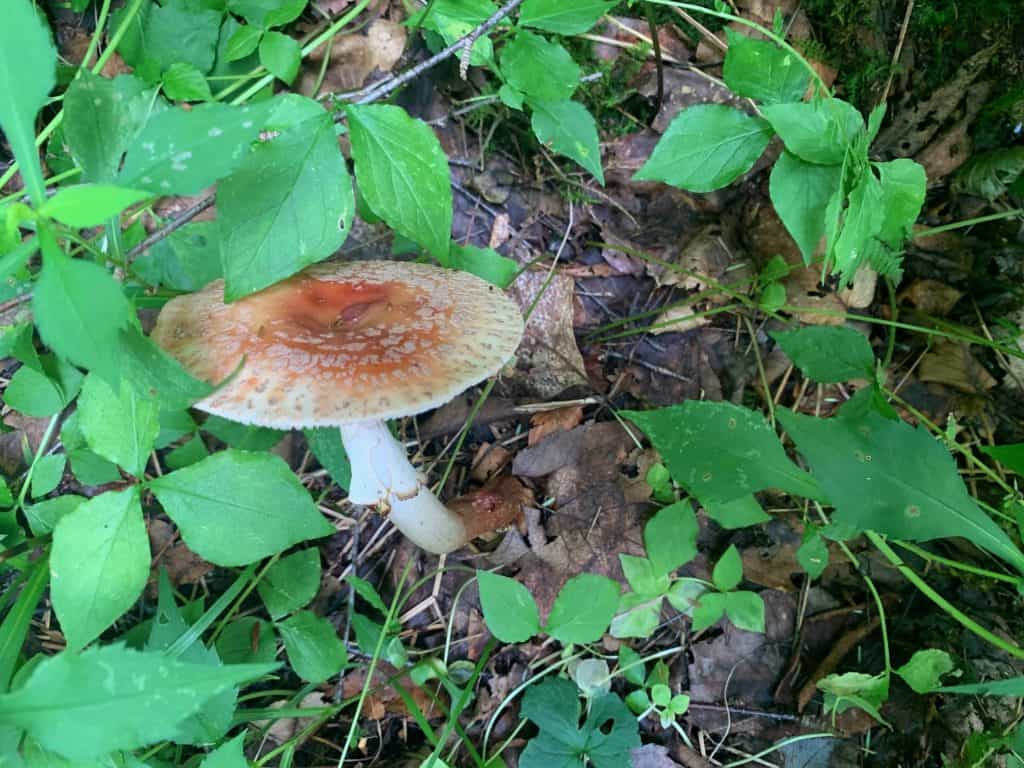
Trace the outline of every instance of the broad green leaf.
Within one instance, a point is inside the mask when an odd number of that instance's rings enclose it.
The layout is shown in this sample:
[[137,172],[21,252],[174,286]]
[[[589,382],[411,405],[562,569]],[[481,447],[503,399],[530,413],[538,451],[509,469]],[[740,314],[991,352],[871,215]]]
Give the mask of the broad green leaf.
[[166,96],[170,99],[176,101],[209,101],[213,98],[209,84],[203,73],[190,63],[179,62],[172,65],[163,73],[162,80]]
[[78,481],[84,485],[98,486],[107,483],[116,482],[123,479],[117,466],[86,448],[69,451],[68,456],[71,466],[72,473]]
[[230,174],[238,165],[260,133],[268,108],[269,102],[258,106],[235,107],[216,103],[200,104],[189,110],[171,109],[154,116],[136,136],[127,148],[124,165],[119,175],[119,183],[163,195],[196,195],[217,180]]
[[643,597],[656,597],[664,594],[670,586],[670,581],[666,572],[655,568],[653,563],[647,558],[620,553],[619,558],[624,575],[631,589]]
[[64,494],[51,499],[25,506],[25,516],[34,535],[39,536],[52,532],[59,520],[72,512],[86,500],[84,497],[72,494]]
[[478,580],[481,604],[486,625],[493,635],[503,642],[510,643],[524,642],[540,631],[538,609],[528,589],[516,580],[493,573],[478,570],[476,575]]
[[817,579],[823,573],[829,562],[829,552],[827,544],[819,529],[809,526],[805,532],[803,541],[796,554],[797,561],[812,580]]
[[268,622],[253,616],[243,616],[229,623],[216,641],[217,653],[225,664],[255,663],[272,663],[276,655],[276,636],[272,625]]
[[271,566],[257,585],[258,592],[272,618],[277,619],[303,607],[313,600],[319,588],[321,575],[320,554],[316,548],[307,548],[282,558]]
[[223,691],[271,672],[276,665],[238,665],[217,668],[175,661],[161,653],[134,651],[119,645],[92,648],[79,654],[68,651],[46,658],[37,666],[24,686],[16,691],[0,696],[0,723],[13,724],[25,729],[45,748],[70,759],[85,760],[102,757],[113,750],[139,748],[157,742],[174,738],[179,723],[199,709],[205,701]]
[[873,530],[885,536],[918,541],[961,536],[1024,571],[1024,557],[1005,532],[980,509],[969,494],[948,451],[922,427],[916,429],[901,421],[887,419],[873,411],[864,411],[855,418],[840,416],[824,420],[779,408],[777,418],[792,437],[836,511],[832,520],[859,530]]
[[11,680],[12,674],[18,661],[33,619],[36,614],[39,601],[47,585],[48,579],[48,566],[45,558],[40,558],[27,566],[24,572],[25,582],[13,604],[7,612],[0,627],[0,693],[7,691]]
[[244,565],[284,550],[299,542],[332,534],[335,530],[318,512],[309,495],[285,462],[275,455],[227,449],[195,464],[151,481],[149,486],[169,515],[179,528],[186,544],[202,558],[221,566]]
[[33,498],[38,498],[47,494],[54,490],[60,482],[63,476],[67,458],[65,454],[53,454],[41,458],[35,465],[31,485],[31,494]]
[[79,505],[55,524],[50,564],[51,578],[51,601],[70,649],[80,649],[95,639],[136,602],[145,586],[149,573],[150,551],[137,487],[119,492],[107,492]]
[[530,27],[561,35],[573,35],[585,33],[591,29],[604,14],[617,4],[619,0],[526,0],[519,9],[519,26]]
[[50,34],[34,4],[28,0],[8,0],[4,9],[4,19],[0,27],[0,128],[18,163],[27,190],[36,206],[43,202],[45,193],[40,161],[36,147],[34,126],[37,113],[43,106],[55,83],[56,52]]
[[129,326],[121,330],[119,337],[122,352],[121,368],[124,379],[138,395],[167,410],[183,410],[212,392],[214,388],[205,382],[195,379],[172,357],[134,326]]
[[226,55],[227,61],[235,61],[243,59],[251,54],[256,50],[264,31],[256,26],[242,25],[236,28],[230,36],[227,43]]
[[839,714],[854,706],[862,709],[880,722],[885,723],[880,713],[880,706],[888,699],[889,681],[887,674],[871,675],[854,672],[840,674],[831,674],[818,682],[816,687],[825,692],[825,710]]
[[783,141],[787,150],[808,162],[829,165],[841,164],[848,149],[864,129],[863,117],[851,104],[833,97],[806,102],[767,105],[762,108],[762,112]]
[[707,104],[686,108],[676,116],[658,142],[646,163],[634,176],[634,180],[662,181],[676,187],[696,192],[709,192],[725,186],[750,169],[763,152],[772,137],[771,127],[763,120],[727,106]]
[[981,451],[995,459],[1011,471],[1024,476],[1024,443],[1016,443],[1018,444],[995,446],[985,446],[981,447]]
[[697,553],[696,541],[698,532],[698,524],[691,505],[689,501],[680,501],[663,508],[645,525],[643,535],[646,551],[655,571],[659,573],[669,574],[695,557]]
[[[222,11],[212,9],[192,0],[165,0],[162,5],[148,2],[143,5],[118,46],[118,51],[138,75],[141,70],[150,81],[158,80],[161,72],[176,63],[182,62],[190,64],[202,73],[208,72],[214,64]],[[120,26],[121,16],[115,15],[113,29]]]
[[172,470],[180,469],[197,463],[211,454],[201,437],[197,434],[183,444],[172,450],[165,456],[165,462],[167,467]]
[[290,85],[297,76],[302,56],[300,47],[297,41],[289,36],[275,31],[267,31],[263,36],[259,44],[259,53],[260,63],[272,74],[277,78]]
[[81,429],[91,450],[97,454],[120,466],[127,472],[138,477],[142,477],[159,430],[159,408],[155,400],[140,398],[127,382],[122,380],[120,393],[116,393],[105,381],[95,374],[90,374],[86,379],[79,400],[79,420]]
[[373,211],[393,229],[423,246],[442,264],[447,264],[452,222],[452,195],[447,157],[431,128],[421,121],[412,119],[401,107],[386,105],[346,106],[356,178],[361,194]]
[[909,159],[898,159],[890,162],[874,164],[874,168],[878,171],[881,184],[883,219],[877,236],[891,248],[898,249],[911,234],[924,202],[927,189],[927,174],[921,165]]
[[731,545],[718,561],[713,570],[712,579],[715,585],[720,591],[727,592],[735,589],[739,584],[742,578],[742,563],[740,555],[735,545]]
[[569,100],[579,85],[581,73],[580,68],[563,46],[527,30],[519,30],[511,41],[501,51],[501,73],[508,84],[524,94],[530,100],[557,102]]
[[610,633],[617,638],[649,637],[656,629],[660,621],[663,596],[649,597],[632,592],[621,595],[616,614],[610,625]]
[[718,592],[707,592],[702,595],[693,608],[691,615],[692,622],[691,631],[697,633],[712,626],[725,616],[727,594]]
[[245,739],[247,733],[244,729],[236,737],[222,744],[217,748],[205,756],[200,764],[200,768],[249,768],[249,763],[243,751]]
[[760,524],[768,521],[772,518],[765,512],[753,494],[747,494],[740,497],[726,501],[706,500],[701,501],[701,505],[709,517],[726,529],[731,530]]
[[812,498],[820,498],[820,492],[814,480],[790,461],[776,435],[760,413],[726,403],[687,401],[680,405],[646,412],[626,412],[622,414],[642,429],[662,456],[675,481],[703,501],[729,501],[756,491],[775,488]]
[[789,232],[800,249],[805,263],[810,264],[825,232],[825,210],[831,198],[839,190],[842,174],[842,167],[837,165],[820,165],[804,161],[797,156],[784,150],[772,169],[769,190],[773,206]]
[[864,335],[849,327],[823,326],[807,326],[791,331],[775,331],[770,334],[794,364],[798,366],[805,376],[821,383],[845,382],[854,379],[870,378],[874,375],[875,357],[870,343]]
[[[494,14],[498,8],[489,0],[434,0],[428,8],[417,11],[406,21],[406,25],[414,29],[421,28],[438,33],[446,45],[450,45],[469,34]],[[470,62],[473,66],[484,66],[493,61],[493,45],[489,37],[484,35],[473,44]]]
[[879,232],[886,214],[884,207],[885,202],[880,183],[872,171],[868,170],[861,177],[850,193],[848,206],[834,246],[828,254],[829,268],[839,273],[841,282],[849,282],[859,267],[870,258],[872,250],[880,247],[874,239]]
[[297,18],[303,12],[308,0],[228,0],[227,7],[233,13],[241,16],[258,27],[268,28],[285,24]]
[[343,490],[347,491],[351,482],[351,465],[341,440],[339,429],[331,427],[323,427],[303,430],[311,452],[324,469],[328,471],[332,480],[340,486]]
[[328,620],[304,609],[277,625],[284,643],[290,665],[298,676],[307,682],[318,683],[340,673],[347,661],[347,652],[334,627]]
[[287,433],[283,431],[269,428],[243,424],[216,416],[209,416],[202,425],[202,429],[233,448],[249,451],[265,451],[269,450],[279,443]]
[[191,222],[145,250],[133,263],[132,268],[136,274],[152,285],[161,285],[176,291],[195,292],[222,275],[218,222]]
[[941,677],[954,671],[955,666],[951,656],[945,651],[938,649],[923,649],[915,652],[909,662],[894,670],[917,694],[924,694],[934,691],[940,687]]
[[333,123],[323,109],[311,101],[303,99],[300,107],[309,117],[256,147],[233,174],[219,184],[217,194],[220,258],[225,279],[225,300],[233,301],[289,277],[303,268],[328,257],[342,245],[349,233],[355,210],[351,181],[338,146]]
[[109,219],[117,215],[126,208],[151,196],[148,192],[124,188],[106,184],[82,184],[61,188],[39,208],[40,215],[53,219],[73,228],[82,228],[99,226]]
[[725,615],[737,628],[751,632],[763,633],[765,629],[765,609],[763,600],[758,594],[748,591],[738,591],[725,594]]
[[79,371],[69,364],[52,356],[45,356],[40,359],[39,369],[28,364],[19,368],[11,378],[3,394],[3,400],[7,405],[25,415],[40,418],[49,417],[59,412],[72,401],[78,392],[83,377]]
[[345,579],[360,597],[367,601],[371,606],[385,616],[388,612],[388,608],[374,586],[366,580],[349,573]]
[[245,55],[235,59],[228,58],[229,46],[236,32],[243,26],[231,14],[226,14],[221,24],[216,58],[214,66],[207,74],[211,89],[215,95],[220,95],[223,91],[237,83],[239,78],[245,77],[259,66],[258,57],[255,51],[259,41],[259,33],[254,37],[252,50]]
[[580,726],[580,705],[575,684],[562,678],[549,678],[528,688],[523,698],[521,715],[534,723],[541,732],[528,743],[519,760],[520,768],[577,768],[587,761],[596,768],[619,768],[629,764],[631,750],[640,745],[636,720],[618,697],[612,693],[592,698],[585,722]]
[[752,38],[726,28],[728,46],[723,67],[723,79],[730,90],[739,95],[767,104],[798,102],[802,99],[810,81],[810,74],[798,57],[786,51],[771,41]]
[[599,141],[596,123],[588,110],[579,102],[567,100],[555,101],[528,98],[527,102],[532,111],[531,125],[538,140],[555,152],[574,160],[593,175],[600,184],[605,184],[600,159]]
[[450,267],[474,274],[503,289],[510,285],[520,270],[520,266],[515,260],[502,256],[490,248],[480,248],[470,245],[460,245],[452,242],[450,254]]
[[83,178],[88,181],[111,182],[116,177],[124,151],[152,112],[161,111],[160,103],[142,80],[132,75],[121,75],[111,80],[93,74],[86,68],[82,68],[65,93],[64,102],[65,119],[62,125],[64,138],[76,163],[83,169]]
[[602,637],[616,613],[620,589],[618,582],[600,575],[584,573],[569,579],[561,589],[552,606],[545,629],[546,633],[565,644],[595,642]]
[[635,686],[643,686],[646,677],[645,666],[641,655],[626,644],[620,644],[618,651],[618,669],[624,679],[628,682]]
[[674,582],[665,596],[674,609],[685,615],[691,615],[700,598],[708,591],[704,583],[695,579],[683,578]]
[[98,373],[108,381],[117,381],[119,362],[118,336],[120,329],[134,322],[134,314],[119,285],[106,270],[94,263],[63,258],[45,258],[39,279],[33,292],[32,308],[38,331],[44,343],[64,358]]

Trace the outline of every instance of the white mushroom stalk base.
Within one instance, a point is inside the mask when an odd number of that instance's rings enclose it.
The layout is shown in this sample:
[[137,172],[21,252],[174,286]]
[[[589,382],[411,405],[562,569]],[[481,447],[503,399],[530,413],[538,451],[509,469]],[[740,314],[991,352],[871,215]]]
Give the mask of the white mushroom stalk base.
[[356,504],[382,506],[395,526],[416,545],[432,553],[441,554],[453,551],[466,542],[466,529],[461,519],[441,503],[425,484],[409,461],[405,448],[391,435],[384,421],[372,421],[340,426],[342,440],[351,464],[352,476],[348,499]]

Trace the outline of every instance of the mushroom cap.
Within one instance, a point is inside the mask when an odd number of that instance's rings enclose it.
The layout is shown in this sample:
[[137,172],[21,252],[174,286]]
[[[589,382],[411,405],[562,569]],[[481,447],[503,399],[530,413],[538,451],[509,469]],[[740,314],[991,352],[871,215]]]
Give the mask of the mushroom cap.
[[195,406],[199,409],[240,422],[279,428],[330,426],[411,415],[442,405],[470,386],[495,374],[515,351],[523,332],[523,320],[516,304],[495,287],[470,273],[414,263],[367,261],[317,264],[274,286],[227,305],[223,301],[223,280],[214,281],[198,292],[169,300],[159,315],[152,337],[195,377],[215,384],[232,378]]

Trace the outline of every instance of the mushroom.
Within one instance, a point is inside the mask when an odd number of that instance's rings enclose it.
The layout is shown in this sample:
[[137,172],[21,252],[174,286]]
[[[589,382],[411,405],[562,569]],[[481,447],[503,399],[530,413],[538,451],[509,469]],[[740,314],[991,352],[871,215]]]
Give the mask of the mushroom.
[[379,504],[398,529],[421,548],[440,555],[465,544],[474,528],[436,499],[409,461],[404,447],[390,433],[385,420],[419,413],[442,405],[471,385],[495,374],[514,353],[524,330],[519,308],[498,289],[471,274],[422,264],[377,261],[317,264],[278,284],[230,304],[223,304],[223,280],[213,281],[201,291],[172,299],[161,310],[152,337],[195,377],[212,383],[227,382],[194,407],[239,422],[283,429],[338,426],[353,469],[349,498],[355,504]]

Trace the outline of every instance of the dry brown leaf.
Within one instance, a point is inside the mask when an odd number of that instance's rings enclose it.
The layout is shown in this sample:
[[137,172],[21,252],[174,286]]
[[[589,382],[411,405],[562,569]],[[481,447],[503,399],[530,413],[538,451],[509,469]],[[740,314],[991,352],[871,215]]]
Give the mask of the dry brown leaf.
[[583,406],[571,406],[538,413],[531,418],[531,428],[528,435],[527,445],[532,447],[549,435],[559,431],[571,430],[576,427],[582,422],[583,414]]
[[459,496],[448,503],[449,508],[463,519],[467,532],[467,537],[471,539],[489,534],[514,524],[521,519],[523,506],[533,504],[533,493],[514,477],[503,476],[495,479],[482,488]]
[[[318,93],[345,92],[362,88],[373,72],[388,73],[393,69],[401,57],[406,45],[406,30],[403,25],[386,19],[377,19],[362,34],[349,34],[337,36],[332,45],[327,69]],[[306,96],[314,96],[313,90],[319,78],[326,50],[326,46],[322,46],[305,58],[297,89]]]
[[964,294],[959,290],[940,281],[929,279],[917,279],[899,293],[897,298],[899,303],[908,305],[925,314],[940,317],[946,317]]
[[512,455],[510,451],[501,445],[484,442],[478,448],[471,464],[470,479],[481,483],[485,482],[502,469],[511,459]]
[[878,273],[869,267],[863,266],[856,271],[852,285],[840,289],[838,293],[839,298],[849,309],[862,309],[870,306],[874,299],[878,280]]
[[[393,686],[388,682],[401,672],[387,662],[379,661],[373,676],[371,689],[365,700],[363,716],[373,720],[379,720],[390,714],[405,716],[411,716],[406,704]],[[407,690],[416,705],[426,717],[431,718],[440,714],[433,702],[421,688],[413,683],[406,674],[397,681]],[[367,669],[362,666],[345,674],[342,681],[342,698],[352,699],[360,695],[366,679]],[[444,697],[443,690],[439,690],[436,695]]]
[[707,277],[716,280],[722,276],[731,262],[733,249],[726,242],[721,228],[716,225],[710,225],[705,227],[681,247],[676,257],[670,260],[671,265],[677,269],[654,263],[648,263],[648,271],[659,285],[678,285],[687,290],[702,290],[708,286]]
[[991,374],[972,356],[969,345],[946,341],[939,341],[922,359],[916,373],[920,380],[926,382],[940,383],[969,394],[981,394],[995,386],[997,382]]
[[710,318],[705,316],[697,316],[693,306],[674,306],[657,317],[650,331],[654,336],[666,333],[684,333],[710,324]]
[[788,303],[803,310],[792,312],[796,317],[808,324],[842,326],[846,321],[846,306],[840,298],[828,288],[821,285],[821,277],[820,268],[811,266],[795,269],[782,281],[786,289]]

